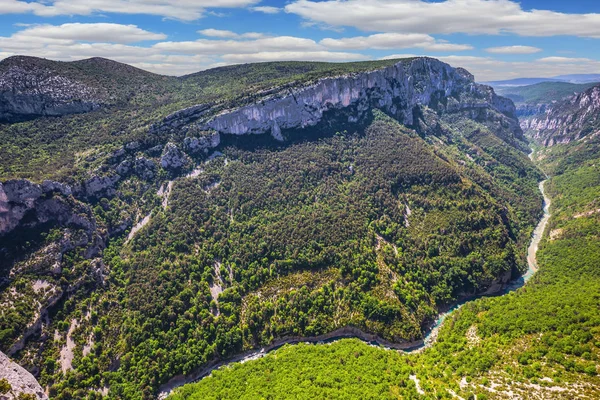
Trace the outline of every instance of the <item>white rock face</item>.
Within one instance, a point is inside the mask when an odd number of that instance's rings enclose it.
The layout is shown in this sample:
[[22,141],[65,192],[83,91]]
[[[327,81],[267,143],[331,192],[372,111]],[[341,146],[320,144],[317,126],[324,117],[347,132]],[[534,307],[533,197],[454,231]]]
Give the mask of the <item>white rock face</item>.
[[530,131],[535,139],[546,146],[550,146],[561,143],[568,143],[572,141],[581,139],[600,130],[600,121],[598,118],[600,114],[600,85],[572,97],[565,101],[557,103],[540,115],[523,121],[521,125],[523,130]]
[[6,379],[13,389],[8,393],[0,396],[9,400],[17,399],[20,393],[33,395],[38,399],[48,399],[48,398],[41,386],[33,376],[26,370],[17,364],[11,361],[4,353],[0,352],[0,379]]
[[191,154],[196,154],[202,152],[207,152],[208,149],[217,147],[220,143],[220,134],[217,132],[212,132],[203,135],[199,135],[199,137],[186,137],[184,140],[184,149]]
[[[474,83],[472,75],[461,69],[455,69],[448,65],[437,60],[426,58],[420,58],[407,62],[400,62],[392,66],[374,71],[322,79],[315,84],[285,91],[264,99],[254,104],[221,113],[205,123],[204,129],[212,129],[220,133],[237,135],[270,133],[275,139],[283,140],[282,130],[310,127],[319,123],[327,111],[351,108],[348,118],[348,122],[356,122],[372,107],[382,109],[391,114],[407,125],[413,125],[413,108],[418,105],[430,105],[454,112],[465,109],[494,108],[499,112],[514,115],[514,106],[511,101],[497,96],[490,88]],[[453,100],[444,102],[440,100],[465,93],[469,95],[468,101]]]

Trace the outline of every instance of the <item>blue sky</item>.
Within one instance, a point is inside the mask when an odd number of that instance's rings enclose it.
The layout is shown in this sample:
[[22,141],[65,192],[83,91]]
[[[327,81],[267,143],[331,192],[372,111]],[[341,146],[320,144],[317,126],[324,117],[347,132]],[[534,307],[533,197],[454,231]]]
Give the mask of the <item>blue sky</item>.
[[0,58],[21,54],[68,61],[95,56],[107,57],[158,73],[180,75],[222,65],[247,62],[282,60],[349,61],[420,55],[436,57],[453,65],[466,67],[480,80],[504,79],[578,73],[600,73],[600,0],[523,0],[519,2],[508,0],[344,0],[337,1],[301,0],[278,1],[268,0],[88,0],[42,0],[37,1],[0,0]]

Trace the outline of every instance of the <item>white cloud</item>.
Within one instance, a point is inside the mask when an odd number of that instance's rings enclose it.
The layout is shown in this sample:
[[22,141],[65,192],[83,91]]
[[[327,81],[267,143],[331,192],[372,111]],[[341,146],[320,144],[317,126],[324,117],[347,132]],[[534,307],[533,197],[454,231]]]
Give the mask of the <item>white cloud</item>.
[[333,51],[311,39],[287,36],[253,38],[260,35],[253,33],[238,34],[230,31],[208,29],[199,32],[216,39],[200,39],[196,41],[172,42],[161,41],[151,46],[132,45],[126,43],[144,40],[157,40],[165,35],[143,31],[135,26],[112,24],[66,24],[61,26],[46,25],[28,26],[9,37],[0,37],[0,59],[17,54],[24,54],[57,60],[72,61],[92,57],[105,57],[154,72],[172,75],[182,75],[217,66],[245,62],[288,60],[337,61],[364,60],[370,57],[358,53]]
[[368,36],[353,37],[338,39],[327,38],[320,41],[319,43],[328,48],[333,49],[379,49],[423,48],[432,51],[460,51],[473,49],[473,47],[469,45],[453,44],[442,41],[437,41],[429,35],[425,34],[380,33]]
[[153,41],[160,40],[164,40],[167,36],[161,33],[154,33],[141,29],[134,25],[125,25],[110,23],[92,23],[88,24],[78,23],[69,23],[58,26],[52,25],[42,25],[30,26],[14,35],[25,40],[46,40],[51,39],[81,41],[111,42],[120,43],[131,43],[149,40]]
[[209,37],[225,38],[238,39],[240,38],[255,39],[261,38],[265,36],[264,34],[256,32],[249,32],[241,34],[236,33],[232,31],[227,30],[209,29],[205,29],[197,32],[203,35]]
[[261,0],[188,0],[184,1],[156,0],[57,0],[30,2],[15,0],[0,0],[0,14],[31,13],[41,16],[74,15],[88,15],[99,13],[144,14],[157,15],[169,18],[191,21],[200,18],[207,8],[229,8],[246,7],[257,3]]
[[257,6],[255,7],[251,7],[250,9],[251,11],[260,12],[267,14],[276,14],[282,11],[283,9],[275,7],[269,6]]
[[585,63],[594,62],[594,60],[587,58],[577,58],[561,57],[556,56],[552,57],[547,57],[536,60],[540,62],[553,63]]
[[287,36],[262,38],[254,40],[216,40],[202,39],[194,41],[172,42],[161,42],[154,45],[153,48],[162,51],[174,53],[191,54],[220,54],[237,53],[242,54],[277,51],[288,51],[292,52],[305,51],[319,51],[327,49],[310,39]]
[[296,14],[312,22],[334,26],[351,26],[366,31],[389,32],[402,32],[436,34],[466,33],[471,34],[493,34],[512,33],[523,36],[544,36],[567,35],[600,38],[600,14],[569,14],[544,10],[524,11],[518,2],[507,0],[449,0],[432,2],[421,0],[367,0],[325,1],[297,0],[285,7],[286,12]]
[[532,54],[544,51],[540,48],[530,46],[515,45],[513,46],[506,46],[487,48],[486,52],[494,54]]

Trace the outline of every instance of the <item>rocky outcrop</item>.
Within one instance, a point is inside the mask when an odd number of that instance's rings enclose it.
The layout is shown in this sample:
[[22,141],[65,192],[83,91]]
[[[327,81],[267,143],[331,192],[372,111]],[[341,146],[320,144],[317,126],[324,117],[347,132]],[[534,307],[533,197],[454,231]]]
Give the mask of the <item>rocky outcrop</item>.
[[68,185],[51,181],[44,181],[41,185],[35,184],[27,180],[13,180],[0,184],[0,238],[9,234],[18,228],[22,230],[35,228],[46,223],[52,223],[66,228],[57,250],[43,259],[54,259],[59,262],[63,254],[78,247],[85,247],[84,256],[91,259],[104,249],[105,238],[100,234],[90,207],[72,196],[72,188]]
[[69,218],[67,215],[69,207],[66,200],[72,193],[70,186],[58,182],[50,181],[44,181],[42,185],[35,184],[27,180],[12,180],[4,183],[0,183],[0,236],[12,231],[27,216],[26,224],[31,225],[47,222],[54,219],[61,220],[65,220]]
[[133,167],[134,174],[144,180],[149,180],[153,179],[156,173],[156,166],[155,162],[146,158],[142,157],[137,157],[134,162]]
[[10,120],[41,116],[58,116],[70,114],[89,112],[101,106],[100,94],[98,90],[70,77],[59,74],[54,70],[31,62],[31,58],[25,57],[13,57],[4,61],[0,69],[0,120]]
[[185,153],[180,150],[178,146],[173,143],[169,142],[165,147],[162,155],[160,160],[162,168],[173,171],[178,170],[188,164],[189,160]]
[[44,391],[33,375],[23,368],[9,359],[4,353],[0,352],[0,379],[6,379],[6,380],[10,386],[8,393],[0,394],[0,399],[8,399],[6,400],[18,399],[20,394],[33,395],[35,398],[47,400],[48,398]]
[[596,133],[600,131],[600,85],[589,89],[566,100],[557,103],[538,116],[522,121],[522,128],[529,132],[530,136],[539,143],[545,146],[551,146],[560,143],[568,143]]
[[144,180],[150,180],[154,178],[156,171],[157,166],[155,162],[151,160],[144,157],[138,157],[133,161],[129,159],[124,160],[116,166],[115,170],[118,176],[123,177],[128,175],[133,174]]
[[115,185],[122,177],[118,174],[111,174],[113,175],[101,176],[95,175],[90,178],[84,182],[83,189],[86,197],[90,197],[113,196],[116,192]]
[[186,152],[193,155],[203,153],[207,153],[209,149],[217,147],[220,143],[220,133],[212,131],[198,137],[187,137],[184,139],[183,146]]

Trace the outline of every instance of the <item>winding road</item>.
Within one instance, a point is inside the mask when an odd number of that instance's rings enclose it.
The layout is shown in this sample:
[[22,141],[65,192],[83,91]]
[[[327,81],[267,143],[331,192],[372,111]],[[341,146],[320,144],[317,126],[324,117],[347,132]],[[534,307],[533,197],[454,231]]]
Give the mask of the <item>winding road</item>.
[[[431,346],[436,342],[439,330],[445,320],[456,310],[466,304],[484,296],[478,296],[459,303],[444,313],[440,314],[423,340],[418,342],[398,344],[390,343],[375,336],[361,331],[355,328],[343,328],[329,334],[313,337],[302,338],[298,337],[282,338],[271,345],[263,349],[244,353],[225,361],[216,361],[187,376],[176,376],[159,388],[158,399],[164,399],[175,389],[185,384],[198,381],[210,375],[214,370],[232,365],[237,362],[242,363],[260,358],[286,344],[309,343],[328,343],[347,338],[356,338],[373,345],[381,346],[389,350],[401,351],[405,353],[421,352]],[[543,209],[543,215],[533,233],[527,254],[528,270],[519,278],[509,283],[503,290],[502,295],[509,293],[523,286],[528,282],[538,269],[536,255],[540,241],[551,216],[550,211],[550,199],[546,194],[544,188],[546,180],[539,183],[539,189],[544,198]]]

